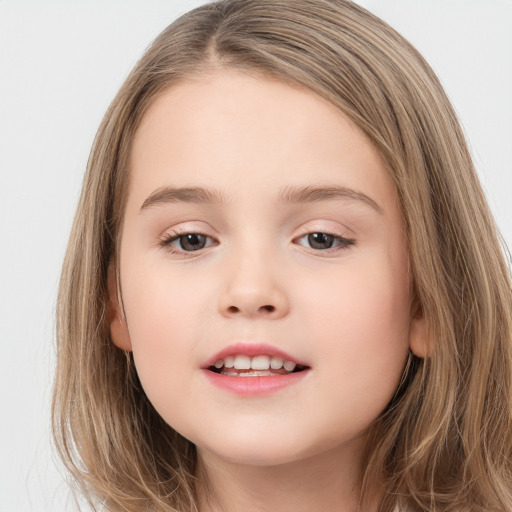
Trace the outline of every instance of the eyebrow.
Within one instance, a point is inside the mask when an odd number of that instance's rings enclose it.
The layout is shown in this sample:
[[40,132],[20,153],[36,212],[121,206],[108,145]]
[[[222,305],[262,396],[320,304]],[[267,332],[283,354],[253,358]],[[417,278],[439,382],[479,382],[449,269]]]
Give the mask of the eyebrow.
[[153,206],[179,202],[192,203],[197,203],[220,204],[225,202],[222,194],[218,191],[200,187],[187,187],[177,188],[166,186],[157,189],[149,195],[141,206],[141,210],[144,210]]
[[[278,194],[278,201],[289,204],[311,203],[340,198],[350,199],[361,202],[371,207],[381,215],[384,211],[375,201],[365,194],[350,188],[335,185],[331,186],[321,186],[287,187]],[[181,202],[188,203],[225,204],[226,200],[222,193],[217,190],[200,187],[183,187],[179,188],[166,186],[157,189],[148,196],[141,207],[142,211],[154,206]]]
[[307,186],[305,187],[287,187],[279,194],[279,198],[282,202],[290,204],[301,203],[307,203],[318,202],[326,200],[342,198],[347,198],[352,200],[359,201],[371,207],[382,215],[383,209],[371,198],[363,193],[347,187],[339,186]]

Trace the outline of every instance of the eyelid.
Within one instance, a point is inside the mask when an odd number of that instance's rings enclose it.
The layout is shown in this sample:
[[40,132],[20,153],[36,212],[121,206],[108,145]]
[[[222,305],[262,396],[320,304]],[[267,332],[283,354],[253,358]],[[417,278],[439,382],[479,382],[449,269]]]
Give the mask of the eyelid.
[[298,235],[293,238],[296,239],[309,234],[316,233],[325,233],[337,237],[347,239],[353,239],[355,235],[354,231],[351,229],[338,222],[332,221],[325,219],[317,219],[319,220],[304,223],[297,229]]
[[[331,236],[340,243],[336,245],[328,248],[322,249],[311,247],[309,249],[315,252],[327,253],[334,252],[342,250],[347,249],[352,246],[356,243],[355,239],[332,233],[325,231],[316,230],[304,234],[304,235],[294,238],[294,243],[310,235],[319,233]],[[307,247],[299,243],[297,244],[307,248]]]
[[[292,242],[300,246],[305,248],[314,253],[326,256],[348,249],[356,244],[356,240],[353,235],[353,231],[337,222],[330,221],[325,219],[316,219],[318,220],[306,223],[300,227],[298,236],[293,237]],[[335,246],[323,249],[312,247],[299,243],[300,240],[315,233],[322,233],[334,237],[335,241],[339,242]],[[347,232],[352,233],[349,236]]]
[[[167,230],[158,238],[157,245],[158,247],[166,250],[171,253],[182,255],[185,257],[191,257],[199,254],[210,247],[220,244],[214,237],[205,232],[209,230],[204,230],[190,226],[177,226]],[[340,229],[331,228],[316,225],[309,228],[303,228],[300,235],[294,237],[291,242],[306,248],[315,253],[320,253],[327,254],[347,249],[356,244],[356,240],[352,237],[348,237],[342,233]],[[207,245],[196,250],[185,250],[171,245],[185,235],[199,235],[211,241]],[[333,237],[337,244],[331,247],[324,248],[312,247],[307,247],[306,245],[299,243],[300,240],[312,234],[324,234]]]
[[[191,257],[201,253],[205,249],[218,244],[215,238],[205,232],[207,230],[197,229],[193,227],[188,227],[176,226],[178,227],[171,228],[167,230],[158,238],[157,243],[158,248],[166,250],[172,254],[182,255],[185,257]],[[186,251],[173,246],[172,243],[182,237],[191,234],[200,235],[214,242],[204,247],[194,251]]]
[[206,222],[195,219],[191,220],[186,220],[175,224],[170,226],[165,227],[158,236],[159,240],[161,240],[170,236],[180,236],[188,234],[198,234],[209,237],[213,238],[215,237],[211,234],[213,230],[210,225]]

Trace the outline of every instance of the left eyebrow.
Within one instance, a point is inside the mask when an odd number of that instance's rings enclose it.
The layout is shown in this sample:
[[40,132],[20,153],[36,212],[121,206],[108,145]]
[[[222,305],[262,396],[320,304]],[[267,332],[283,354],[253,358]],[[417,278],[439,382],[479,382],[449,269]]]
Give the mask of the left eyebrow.
[[350,188],[335,185],[329,186],[316,187],[312,186],[300,187],[288,187],[282,190],[278,198],[285,203],[301,203],[316,202],[339,198],[347,198],[353,200],[359,201],[369,206],[375,210],[380,214],[384,214],[382,208],[371,198],[365,194]]

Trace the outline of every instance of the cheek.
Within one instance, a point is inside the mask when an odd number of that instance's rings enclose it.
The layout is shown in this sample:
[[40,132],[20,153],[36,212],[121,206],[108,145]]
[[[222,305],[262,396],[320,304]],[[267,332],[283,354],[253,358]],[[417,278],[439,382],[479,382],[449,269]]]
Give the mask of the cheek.
[[407,276],[402,267],[381,264],[362,268],[352,267],[349,272],[342,272],[337,276],[333,276],[328,292],[320,286],[311,286],[307,301],[309,308],[307,332],[311,338],[317,337],[316,353],[319,367],[325,368],[321,375],[336,375],[341,386],[349,382],[355,397],[363,404],[373,403],[373,409],[385,407],[395,390],[402,373],[408,350],[409,294]]
[[185,331],[193,332],[200,323],[205,312],[205,306],[211,303],[211,285],[205,282],[204,272],[200,278],[186,271],[177,271],[171,272],[164,261],[155,263],[125,265],[127,278],[123,280],[123,298],[129,323],[130,333],[135,339],[131,341],[136,344],[139,339],[145,343],[179,345],[179,339],[185,335]]
[[330,274],[328,279],[315,279],[298,286],[308,289],[308,293],[304,295],[312,318],[317,318],[317,327],[332,339],[342,340],[345,336],[354,339],[360,339],[362,343],[375,341],[374,338],[394,338],[398,335],[405,336],[409,319],[409,293],[407,276],[402,266],[392,265],[388,262],[371,265],[363,263],[351,265]]
[[136,273],[132,273],[131,278],[124,281],[129,284],[123,288],[123,296],[129,331],[132,343],[134,359],[139,377],[146,392],[156,404],[165,402],[183,387],[186,370],[198,365],[198,357],[195,352],[205,311],[205,305],[212,303],[202,290],[189,281],[180,281],[177,277],[166,274],[165,269],[150,267],[146,269],[139,266]]

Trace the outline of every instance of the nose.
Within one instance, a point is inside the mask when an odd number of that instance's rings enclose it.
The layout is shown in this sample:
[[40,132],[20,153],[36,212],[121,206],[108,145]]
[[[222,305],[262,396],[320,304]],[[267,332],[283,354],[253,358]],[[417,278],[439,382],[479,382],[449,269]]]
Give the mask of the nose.
[[277,265],[273,264],[269,257],[252,255],[244,258],[240,256],[230,263],[219,299],[219,308],[222,315],[228,317],[238,317],[278,319],[286,316],[289,310],[289,301],[285,290],[286,284],[280,275]]

